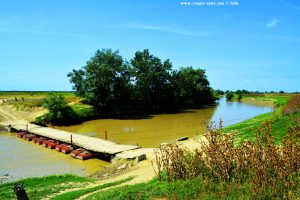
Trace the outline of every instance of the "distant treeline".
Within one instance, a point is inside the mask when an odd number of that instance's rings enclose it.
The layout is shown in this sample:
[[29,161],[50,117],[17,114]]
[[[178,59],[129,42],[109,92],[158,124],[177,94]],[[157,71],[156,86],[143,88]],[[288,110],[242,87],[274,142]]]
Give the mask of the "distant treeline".
[[185,107],[197,107],[209,104],[214,103],[217,98],[215,91],[211,88],[203,69],[195,69],[191,67],[184,67],[177,70],[172,69],[172,64],[169,59],[164,61],[153,55],[151,55],[147,49],[136,52],[134,58],[127,61],[120,56],[118,51],[113,51],[109,49],[97,50],[95,54],[81,69],[72,71],[68,75],[75,91],[77,95],[84,97],[85,101],[99,111],[117,113],[121,113],[131,111],[167,111]]
[[218,89],[214,91],[219,95],[224,95],[229,93],[242,94],[296,94],[300,93],[300,92],[286,92],[282,90],[277,92],[275,91],[263,91],[265,92],[259,91],[254,91],[244,90],[246,89],[239,90],[239,89],[235,91],[229,90],[224,91],[222,90]]
[[0,91],[0,95],[2,93],[17,93],[15,94],[24,93],[34,93],[32,94],[37,93],[47,93],[45,94],[53,92],[58,93],[74,93],[74,91],[18,91],[14,90],[12,91]]

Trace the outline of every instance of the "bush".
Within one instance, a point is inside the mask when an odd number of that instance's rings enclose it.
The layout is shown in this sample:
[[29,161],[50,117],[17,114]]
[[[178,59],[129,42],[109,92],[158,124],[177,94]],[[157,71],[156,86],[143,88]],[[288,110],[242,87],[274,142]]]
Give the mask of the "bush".
[[234,93],[233,92],[229,92],[227,93],[226,94],[226,99],[228,100],[232,100],[232,99],[234,95]]
[[299,124],[294,127],[288,129],[284,138],[280,146],[276,145],[272,133],[271,122],[266,122],[256,130],[254,141],[246,141],[237,147],[234,142],[234,134],[229,134],[223,135],[220,129],[215,128],[211,128],[205,136],[205,140],[203,140],[201,149],[197,149],[192,153],[186,151],[180,148],[176,145],[168,145],[160,148],[160,152],[156,152],[156,165],[154,165],[159,179],[165,178],[170,181],[178,179],[186,179],[199,177],[204,180],[208,180],[214,183],[222,182],[243,184],[245,183],[250,185],[250,190],[254,198],[296,198],[299,180],[300,160],[300,146],[299,144],[300,128]]
[[293,95],[283,108],[282,111],[282,112],[284,115],[288,115],[296,113],[300,111],[300,96],[299,94],[297,95]]
[[70,107],[64,97],[60,94],[54,93],[50,93],[44,100],[44,102],[43,107],[49,110],[49,112],[41,117],[38,118],[38,122],[46,124],[48,123],[57,124],[62,124],[71,123],[68,121],[74,120],[76,119],[76,115],[72,108]]
[[240,92],[238,95],[238,101],[242,101],[240,100],[244,97],[243,96]]

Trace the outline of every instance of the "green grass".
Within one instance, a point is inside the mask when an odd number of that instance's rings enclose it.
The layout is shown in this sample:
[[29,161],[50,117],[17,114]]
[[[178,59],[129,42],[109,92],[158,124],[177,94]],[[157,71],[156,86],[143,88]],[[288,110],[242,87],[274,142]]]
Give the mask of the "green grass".
[[78,117],[79,118],[85,120],[91,119],[98,114],[96,113],[95,109],[92,106],[85,104],[76,104],[72,106],[73,111],[75,112]]
[[269,113],[263,114],[237,124],[232,125],[225,128],[223,130],[225,134],[228,133],[233,132],[235,133],[236,143],[239,144],[243,142],[244,141],[253,141],[255,133],[263,122],[270,121],[272,126],[272,134],[276,143],[279,145],[285,135],[286,132],[289,127],[293,127],[297,124],[296,119],[300,119],[300,113],[297,113],[292,115],[284,116],[280,114],[278,114],[279,110],[274,113]]
[[59,200],[74,199],[79,198],[79,197],[92,192],[102,189],[107,188],[109,187],[118,185],[124,183],[133,179],[134,178],[130,177],[119,181],[107,183],[102,185],[100,185],[90,188],[73,191],[62,194],[57,196],[51,199],[54,200]]
[[256,129],[264,122],[270,120],[272,124],[272,132],[277,142],[281,140],[285,134],[286,131],[289,126],[293,126],[295,123],[293,119],[299,117],[299,114],[300,113],[288,116],[283,116],[281,112],[283,106],[284,106],[291,96],[291,95],[267,94],[263,94],[259,95],[250,95],[243,98],[246,102],[250,99],[253,103],[253,100],[259,102],[271,102],[276,107],[274,111],[269,113],[259,115],[252,118],[233,125],[227,127],[223,129],[225,133],[235,132],[237,137],[240,143],[245,140],[253,140],[254,130],[258,130]]
[[[12,98],[17,97],[18,99],[22,97],[27,98],[31,97],[32,98],[43,98],[47,96],[48,94],[52,92],[53,91],[0,91],[0,99],[8,98]],[[75,92],[69,91],[71,92],[67,92],[57,91],[57,93],[61,94],[67,98],[71,98],[75,97]]]
[[215,183],[198,179],[189,180],[181,181],[168,182],[164,181],[158,181],[157,179],[153,179],[153,180],[147,183],[143,183],[127,186],[120,187],[112,189],[105,191],[101,191],[97,193],[91,195],[86,198],[86,200],[104,200],[108,199],[121,200],[125,199],[130,200],[141,200],[165,198],[168,199],[218,199],[251,199],[251,195],[246,184],[241,186],[234,184]]
[[[17,92],[12,91],[10,92],[0,92],[0,99],[6,99],[8,100],[5,104],[13,105],[17,110],[29,110],[36,107],[42,107],[44,102],[44,98],[51,92],[30,92],[32,91],[26,92],[27,91],[21,92],[23,91]],[[61,94],[66,98],[67,102],[71,102],[75,101],[80,100],[80,98],[76,96],[74,92],[56,92],[60,94]]]
[[259,95],[244,95],[243,97],[243,101],[248,101],[255,100],[257,102],[264,102],[271,103],[275,106],[284,106],[291,96],[292,95],[287,94],[261,94]]
[[[48,176],[37,178],[30,178],[17,181],[23,183],[28,196],[30,200],[37,200],[41,199],[46,196],[56,193],[57,193],[66,189],[78,187],[80,185],[82,186],[89,183],[94,182],[92,179],[90,179],[78,176],[66,174],[67,175],[56,175]],[[0,199],[4,199],[7,200],[11,199],[15,199],[15,195],[13,191],[15,181],[10,183],[4,183],[0,184]]]

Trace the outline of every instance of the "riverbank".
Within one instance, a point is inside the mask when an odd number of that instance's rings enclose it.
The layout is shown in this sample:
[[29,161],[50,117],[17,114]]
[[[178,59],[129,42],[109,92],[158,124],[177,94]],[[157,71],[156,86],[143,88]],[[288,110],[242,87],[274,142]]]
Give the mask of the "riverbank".
[[[133,165],[129,167],[125,167],[124,171],[114,177],[96,182],[95,185],[84,186],[80,186],[76,188],[70,188],[60,192],[61,195],[73,195],[77,198],[98,199],[154,199],[158,198],[175,199],[187,199],[198,198],[205,199],[226,198],[243,199],[252,197],[249,191],[250,184],[227,183],[213,184],[209,184],[208,180],[203,180],[199,179],[182,181],[178,180],[170,183],[166,181],[159,181],[152,178],[156,176],[153,170],[151,161],[155,157],[154,153],[149,152],[147,155],[147,160]],[[281,107],[279,107],[272,113],[267,113],[228,127],[223,130],[227,133],[230,132],[238,132],[239,137],[246,136],[251,139],[251,134],[245,130],[256,130],[256,126],[267,120],[272,120],[276,126],[274,126],[275,131],[284,131],[290,122],[297,118],[299,119],[299,113],[294,115],[286,116],[281,115]],[[115,189],[110,189],[104,192],[103,188],[97,188],[96,186],[110,182],[112,183],[129,177],[133,177],[133,179],[121,184],[132,185]],[[180,145],[191,150],[199,147],[201,145],[196,141],[190,138],[190,140],[178,143]],[[36,188],[29,185],[28,190],[35,190]],[[1,190],[0,196],[5,193]],[[285,104],[289,97],[286,97]],[[49,197],[57,196],[54,194]],[[203,140],[203,137],[197,140]],[[271,98],[275,101],[275,97]],[[43,178],[39,181],[43,182]],[[185,190],[188,186],[189,190]],[[108,178],[111,175],[107,174]],[[116,165],[115,167],[121,167]]]
[[[251,199],[255,198],[262,199],[280,199],[284,198],[291,199],[299,199],[300,195],[297,186],[299,182],[299,154],[300,115],[299,110],[300,101],[298,104],[298,111],[288,115],[281,113],[283,106],[285,106],[289,98],[289,95],[284,99],[271,97],[273,102],[282,102],[273,113],[267,113],[228,127],[221,131],[228,133],[237,133],[236,139],[242,136],[247,136],[238,141],[240,143],[244,140],[252,140],[259,135],[256,133],[267,135],[260,135],[261,139],[257,138],[260,142],[267,142],[268,146],[266,150],[271,152],[268,157],[262,162],[267,164],[255,166],[250,166],[250,171],[260,169],[261,175],[267,176],[265,180],[269,186],[265,185],[264,178],[256,176],[253,178],[257,179],[254,183],[247,181],[240,182],[235,180],[227,181],[219,181],[207,179],[200,176],[194,179],[167,181],[167,175],[163,175],[162,180],[153,179],[151,182],[137,184],[133,186],[120,187],[106,191],[99,191],[88,196],[84,199]],[[271,163],[277,163],[279,172],[283,168],[287,170],[291,170],[287,177],[290,175],[291,180],[274,177],[268,177],[270,175],[264,173],[274,167]],[[283,149],[284,153],[277,149],[271,141],[271,139],[275,139],[275,143],[283,142],[286,145],[293,145]],[[262,147],[259,145],[253,145],[261,151],[264,151],[264,147]],[[287,190],[283,189],[287,185],[291,186]],[[288,166],[289,162],[294,163],[294,166]],[[289,134],[288,138],[284,138],[285,134]],[[244,143],[244,145],[251,145],[251,143]],[[285,159],[285,162],[281,163],[281,159]],[[255,133],[257,134],[249,134],[249,132]],[[275,186],[270,186],[272,182]],[[225,143],[226,146],[231,143]],[[228,155],[222,154],[224,156],[228,157]],[[262,159],[259,155],[258,159]],[[280,173],[276,171],[274,174]],[[262,184],[260,187],[259,182]]]

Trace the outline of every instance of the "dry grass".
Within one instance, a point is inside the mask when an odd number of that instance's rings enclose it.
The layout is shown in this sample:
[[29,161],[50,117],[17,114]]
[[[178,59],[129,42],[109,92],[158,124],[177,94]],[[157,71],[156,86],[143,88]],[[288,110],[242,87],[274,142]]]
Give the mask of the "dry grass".
[[300,96],[298,93],[297,95],[293,95],[283,108],[282,111],[282,112],[284,115],[288,115],[293,114],[297,112],[300,112]]
[[240,184],[249,184],[251,192],[254,198],[269,198],[290,199],[296,198],[299,184],[300,160],[300,147],[299,143],[300,133],[300,125],[288,129],[284,138],[280,146],[276,145],[272,133],[272,124],[268,121],[258,128],[255,132],[254,141],[247,141],[243,143],[238,147],[234,145],[233,134],[222,134],[220,129],[212,126],[206,135],[207,142],[202,144],[202,148],[191,152],[180,148],[175,144],[161,146],[159,151],[156,152],[155,169],[160,180],[165,178],[169,181],[180,179],[199,178],[205,180],[209,180],[214,183],[224,182],[227,183],[232,182]]

